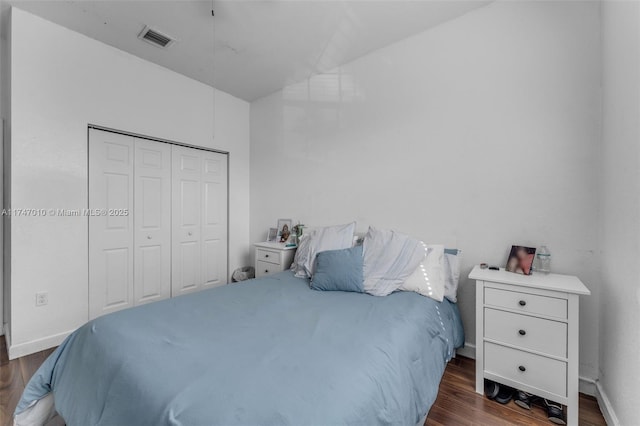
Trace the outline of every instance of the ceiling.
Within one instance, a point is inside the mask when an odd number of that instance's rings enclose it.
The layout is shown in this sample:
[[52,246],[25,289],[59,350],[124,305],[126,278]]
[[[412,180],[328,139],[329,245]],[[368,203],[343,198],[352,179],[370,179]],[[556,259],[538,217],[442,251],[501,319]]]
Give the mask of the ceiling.
[[[327,71],[372,51],[455,18],[491,2],[480,0],[350,0],[267,0],[257,1],[235,0],[144,0],[140,1],[106,0],[58,0],[54,1],[11,0],[4,2],[16,6],[56,23],[249,101],[257,99],[317,73]],[[160,49],[136,38],[146,24],[177,39],[169,49]],[[210,16],[213,6],[215,17]]]

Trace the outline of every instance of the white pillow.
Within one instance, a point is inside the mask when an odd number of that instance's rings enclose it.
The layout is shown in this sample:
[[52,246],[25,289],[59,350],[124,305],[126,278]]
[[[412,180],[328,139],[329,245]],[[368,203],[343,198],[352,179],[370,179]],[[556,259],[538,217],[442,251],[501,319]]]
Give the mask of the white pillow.
[[406,235],[389,230],[380,230],[370,227],[364,240],[363,247],[363,267],[364,289],[367,293],[377,296],[385,296],[397,290],[416,269],[425,257],[425,252],[421,242]]
[[334,250],[352,248],[353,237],[356,226],[356,221],[349,224],[327,227],[316,228],[311,231],[300,241],[294,259],[293,268],[297,277],[312,277],[315,266],[314,264],[317,253],[328,250]]
[[461,262],[462,260],[462,250],[457,250],[457,254],[444,253],[444,266],[445,288],[444,296],[453,303],[457,303],[457,292],[459,284]]
[[413,273],[402,285],[398,290],[407,291],[414,291],[424,296],[429,297],[439,302],[443,300],[445,292],[445,280],[443,264],[444,264],[444,245],[427,245],[422,243],[426,254],[425,258],[416,269]]

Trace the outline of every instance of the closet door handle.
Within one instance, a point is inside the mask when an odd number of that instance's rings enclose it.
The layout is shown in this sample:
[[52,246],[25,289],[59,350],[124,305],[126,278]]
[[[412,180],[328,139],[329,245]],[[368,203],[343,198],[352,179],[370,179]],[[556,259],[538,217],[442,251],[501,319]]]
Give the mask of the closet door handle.
[[522,336],[526,335],[526,331],[522,329],[520,329],[518,333]]

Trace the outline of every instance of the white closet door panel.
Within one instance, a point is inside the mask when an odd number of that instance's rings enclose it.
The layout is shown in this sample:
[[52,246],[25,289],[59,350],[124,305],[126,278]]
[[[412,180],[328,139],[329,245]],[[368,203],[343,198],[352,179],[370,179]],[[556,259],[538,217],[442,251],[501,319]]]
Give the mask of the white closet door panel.
[[105,263],[105,279],[106,283],[105,290],[105,298],[103,308],[110,309],[116,309],[120,307],[126,307],[130,305],[130,280],[128,274],[131,269],[130,260],[130,250],[127,248],[117,248],[103,250]]
[[192,180],[185,178],[180,181],[180,200],[179,198],[181,221],[180,226],[191,231],[198,232],[200,224],[200,213],[197,208],[200,204],[200,195],[199,193],[201,184],[199,180]]
[[202,272],[203,286],[210,287],[222,285],[227,283],[227,155],[203,151],[202,156]]
[[[138,279],[135,283],[136,302],[144,302],[168,297],[168,289],[170,293],[170,276],[166,273],[168,272],[163,263],[168,256],[164,253],[168,247],[164,249],[161,245],[137,247],[136,272],[136,276]],[[168,288],[164,285],[168,284]]]
[[201,151],[173,145],[172,150],[172,272],[171,294],[175,296],[197,290],[201,288],[201,163]]
[[134,235],[135,251],[134,259],[135,271],[134,287],[135,303],[140,304],[170,297],[171,287],[171,146],[164,143],[135,138],[135,163],[134,172],[135,178],[134,221],[135,231]]
[[[133,290],[134,272],[133,263],[133,215],[111,215],[102,213],[89,216],[89,315],[92,318],[134,305]],[[124,210],[133,211],[133,186],[134,146],[132,137],[91,129],[89,148],[89,208],[95,211],[109,212],[109,210]]]

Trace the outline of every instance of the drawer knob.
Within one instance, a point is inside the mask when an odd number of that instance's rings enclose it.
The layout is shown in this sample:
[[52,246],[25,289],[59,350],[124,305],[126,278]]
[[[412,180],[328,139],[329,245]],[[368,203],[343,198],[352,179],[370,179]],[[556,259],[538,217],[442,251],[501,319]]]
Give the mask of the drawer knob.
[[521,365],[521,366],[518,367],[521,372],[525,372],[526,370],[526,368],[525,367]]
[[526,305],[526,301],[522,300],[520,300],[519,303],[520,306],[524,306]]
[[267,273],[270,271],[266,270],[263,272]]
[[522,336],[526,335],[526,331],[521,329],[518,333]]
[[270,256],[267,254],[265,254],[265,258],[268,258]]

